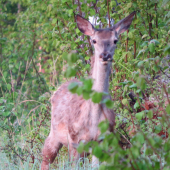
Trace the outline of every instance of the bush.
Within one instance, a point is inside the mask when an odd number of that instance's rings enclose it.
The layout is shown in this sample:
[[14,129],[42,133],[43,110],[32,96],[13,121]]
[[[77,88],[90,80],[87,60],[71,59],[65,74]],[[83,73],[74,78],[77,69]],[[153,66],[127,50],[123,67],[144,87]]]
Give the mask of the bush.
[[[170,126],[169,122],[170,106],[169,96],[170,90],[170,79],[169,64],[170,44],[169,39],[170,29],[170,4],[168,0],[153,1],[149,0],[139,1],[97,1],[77,2],[65,0],[60,1],[22,0],[3,0],[0,4],[1,11],[0,22],[0,132],[2,137],[0,141],[1,150],[6,156],[11,164],[17,165],[19,160],[23,163],[28,161],[28,166],[34,165],[39,166],[36,161],[40,162],[40,154],[43,143],[49,132],[50,122],[50,114],[51,108],[49,100],[54,90],[64,81],[73,76],[83,81],[85,85],[86,90],[83,94],[86,99],[91,97],[94,103],[100,103],[101,94],[91,91],[92,83],[91,79],[81,78],[86,77],[90,74],[90,57],[93,53],[89,38],[83,35],[77,28],[75,21],[75,14],[79,13],[85,17],[94,16],[99,23],[96,27],[106,27],[109,20],[109,27],[113,22],[113,17],[115,23],[132,12],[137,11],[134,20],[130,29],[121,36],[114,56],[113,69],[110,81],[110,91],[113,101],[105,101],[107,106],[116,110],[116,125],[114,134],[105,133],[105,123],[100,125],[103,141],[98,144],[93,142],[83,145],[81,150],[92,147],[92,152],[101,162],[100,169],[169,169],[169,136]],[[81,94],[82,90],[75,84],[69,86],[72,92]]]

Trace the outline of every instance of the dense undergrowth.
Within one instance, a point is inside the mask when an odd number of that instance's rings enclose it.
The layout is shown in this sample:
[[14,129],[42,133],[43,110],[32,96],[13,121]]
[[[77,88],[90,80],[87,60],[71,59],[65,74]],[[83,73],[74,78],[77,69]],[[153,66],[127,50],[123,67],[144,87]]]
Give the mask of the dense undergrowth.
[[[169,138],[170,128],[170,50],[170,2],[167,0],[135,0],[117,1],[113,0],[101,1],[74,1],[64,0],[60,1],[56,0],[45,1],[37,0],[2,0],[0,3],[0,115],[0,163],[1,169],[39,169],[41,160],[41,150],[45,139],[48,135],[50,128],[50,115],[51,109],[50,102],[50,98],[53,93],[60,85],[71,77],[75,77],[82,80],[86,86],[86,90],[82,91],[83,96],[99,101],[91,91],[91,80],[87,78],[90,73],[90,61],[93,51],[89,38],[85,36],[77,29],[75,21],[75,14],[80,14],[87,18],[95,15],[96,27],[103,27],[112,26],[113,18],[115,23],[135,10],[136,14],[130,29],[121,36],[114,56],[113,69],[110,80],[110,91],[113,101],[107,101],[106,105],[114,109],[117,114],[116,121],[115,134],[110,134],[106,133],[107,127],[107,122],[99,125],[103,135],[103,141],[99,144],[96,142],[91,142],[87,144],[80,144],[77,151],[81,152],[92,147],[92,152],[101,162],[100,169],[147,169],[159,169],[168,170],[170,167],[170,142]],[[67,154],[67,149],[63,147],[60,154],[52,167],[62,169],[71,166]],[[71,91],[76,92],[78,87],[75,84],[69,87]],[[82,165],[84,169],[89,169],[91,157],[88,164]]]

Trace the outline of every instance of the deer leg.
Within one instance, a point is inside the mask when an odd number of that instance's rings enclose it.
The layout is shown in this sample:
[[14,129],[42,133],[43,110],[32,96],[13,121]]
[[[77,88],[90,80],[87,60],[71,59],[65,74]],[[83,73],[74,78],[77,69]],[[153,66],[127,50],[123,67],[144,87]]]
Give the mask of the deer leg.
[[79,160],[80,155],[77,151],[77,150],[73,148],[69,148],[69,160],[72,161],[76,161],[77,162],[78,158]]
[[41,166],[41,170],[49,170],[49,163],[52,164],[56,157],[59,150],[61,149],[62,145],[60,142],[56,141],[53,140],[55,139],[51,139],[49,135],[45,141],[45,143],[42,151],[43,159]]

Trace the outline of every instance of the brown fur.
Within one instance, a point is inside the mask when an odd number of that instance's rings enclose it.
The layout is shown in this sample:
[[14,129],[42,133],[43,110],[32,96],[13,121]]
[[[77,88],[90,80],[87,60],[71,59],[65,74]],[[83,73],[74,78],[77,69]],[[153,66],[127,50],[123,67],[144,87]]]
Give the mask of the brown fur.
[[[55,92],[51,99],[52,107],[51,129],[50,134],[46,140],[45,143],[43,150],[43,157],[42,170],[44,170],[48,169],[48,164],[53,162],[60,148],[64,145],[69,147],[70,156],[74,156],[76,160],[77,158],[78,160],[78,153],[77,153],[75,148],[72,147],[72,143],[76,143],[77,144],[81,141],[85,141],[96,140],[99,134],[100,134],[99,130],[98,133],[92,138],[90,137],[91,123],[92,114],[91,111],[91,105],[93,105],[94,104],[90,101],[92,100],[87,100],[87,101],[82,98],[82,96],[78,96],[77,94],[72,94],[67,88],[70,83],[74,81],[75,81],[79,82],[75,79],[65,83]],[[115,116],[113,110],[108,109],[103,105],[102,104],[103,109],[106,114],[107,117],[110,122],[110,126],[113,127],[115,119]],[[101,114],[99,121],[99,122],[105,119],[105,118],[104,114]]]
[[[87,142],[92,140],[96,140],[100,134],[100,132],[98,128],[98,124],[103,120],[108,119],[110,126],[110,131],[113,131],[113,127],[115,122],[115,115],[113,110],[109,109],[103,104],[94,104],[91,99],[85,100],[80,96],[73,94],[69,92],[68,87],[69,83],[76,81],[81,85],[81,83],[76,80],[71,80],[60,87],[54,94],[51,99],[52,108],[51,123],[51,128],[50,133],[45,142],[43,150],[43,160],[41,168],[43,170],[49,170],[49,163],[53,162],[60,148],[64,145],[69,146],[69,150],[70,158],[72,157],[76,160],[80,157],[73,145],[79,144],[81,140]],[[120,21],[118,23],[114,28],[110,29],[102,29],[98,30],[93,27],[90,22],[78,15],[77,14],[76,19],[77,25],[80,31],[87,35],[91,36],[91,38],[95,44],[94,45],[95,50],[94,61],[92,59],[93,67],[92,78],[94,79],[93,90],[100,92],[109,93],[109,77],[111,70],[111,62],[113,58],[114,52],[116,45],[114,41],[118,39],[118,34],[123,32],[129,28],[135,13],[132,13],[127,17]],[[102,97],[104,98],[110,98],[109,94]],[[96,163],[94,160],[92,163]]]

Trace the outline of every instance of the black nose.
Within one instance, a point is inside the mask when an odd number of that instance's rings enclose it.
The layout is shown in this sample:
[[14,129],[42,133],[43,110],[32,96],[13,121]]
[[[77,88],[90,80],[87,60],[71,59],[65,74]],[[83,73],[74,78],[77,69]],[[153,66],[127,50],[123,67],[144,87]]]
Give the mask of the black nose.
[[103,61],[108,61],[108,59],[111,59],[111,55],[108,53],[102,53],[100,56],[101,59],[102,57]]

